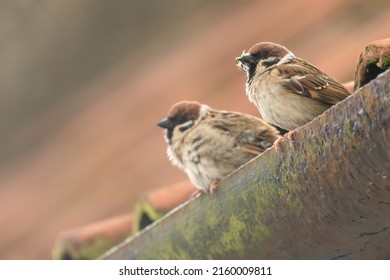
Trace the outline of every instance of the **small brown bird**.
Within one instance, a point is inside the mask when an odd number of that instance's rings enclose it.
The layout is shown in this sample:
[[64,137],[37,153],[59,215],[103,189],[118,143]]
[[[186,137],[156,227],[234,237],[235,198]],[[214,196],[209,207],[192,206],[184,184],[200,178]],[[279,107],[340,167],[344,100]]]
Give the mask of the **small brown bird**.
[[170,162],[184,171],[198,190],[196,194],[203,192],[213,193],[217,183],[242,165],[269,148],[280,135],[277,130],[259,118],[241,113],[215,110],[206,105],[195,102],[183,101],[174,105],[170,110],[167,118],[160,121],[157,125],[167,130],[165,138],[168,144],[167,152]]
[[251,47],[248,52],[244,52],[240,57],[236,58],[236,63],[238,67],[245,71],[247,75],[246,88],[246,93],[250,101],[255,104],[264,120],[285,130],[290,131],[305,124],[313,119],[335,104],[339,102],[350,95],[347,89],[337,81],[314,66],[302,59],[298,58],[288,49],[281,45],[269,42],[261,42]]

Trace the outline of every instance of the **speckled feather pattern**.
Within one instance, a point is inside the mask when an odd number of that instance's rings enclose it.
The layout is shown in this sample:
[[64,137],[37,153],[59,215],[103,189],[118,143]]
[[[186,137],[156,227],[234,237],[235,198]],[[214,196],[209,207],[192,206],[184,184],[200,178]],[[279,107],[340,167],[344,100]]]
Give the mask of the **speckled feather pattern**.
[[[273,145],[273,142],[280,136],[277,130],[267,124],[262,120],[253,116],[240,113],[224,111],[214,110],[205,105],[200,105],[198,117],[190,128],[183,130],[182,128],[189,124],[190,120],[182,124],[176,126],[173,130],[172,138],[167,150],[168,156],[171,162],[176,166],[185,171],[189,178],[198,189],[208,192],[212,181],[222,179],[247,162]],[[194,104],[184,104],[189,109]],[[194,113],[188,112],[188,115],[194,116]],[[170,110],[179,110],[174,107]]]

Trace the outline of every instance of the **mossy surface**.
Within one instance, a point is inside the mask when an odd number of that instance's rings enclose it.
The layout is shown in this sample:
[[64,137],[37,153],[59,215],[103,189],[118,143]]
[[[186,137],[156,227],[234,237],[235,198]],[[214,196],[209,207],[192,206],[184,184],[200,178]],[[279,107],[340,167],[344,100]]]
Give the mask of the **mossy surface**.
[[136,216],[133,226],[133,233],[135,233],[161,218],[161,217],[165,215],[166,214],[159,211],[158,211],[150,204],[146,202],[143,202],[136,204],[135,208]]
[[52,253],[52,258],[55,260],[64,260],[68,259],[77,260],[92,260],[98,258],[104,252],[105,252],[113,246],[118,243],[109,238],[98,237],[88,242],[84,242],[81,244],[73,243],[75,244],[67,244],[67,246],[64,244],[56,246]]
[[383,69],[387,69],[390,68],[390,56],[385,56],[383,57],[382,58],[382,62],[383,66],[382,67]]

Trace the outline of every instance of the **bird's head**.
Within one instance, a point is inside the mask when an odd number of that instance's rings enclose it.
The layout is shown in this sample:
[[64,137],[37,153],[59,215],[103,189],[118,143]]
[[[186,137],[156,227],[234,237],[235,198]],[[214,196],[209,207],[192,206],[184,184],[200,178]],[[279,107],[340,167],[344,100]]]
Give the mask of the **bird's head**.
[[256,73],[261,73],[274,66],[280,64],[285,63],[291,61],[295,57],[293,53],[283,46],[275,43],[269,42],[262,42],[256,44],[250,48],[248,52],[244,51],[242,55],[236,58],[236,65],[241,69],[247,73],[248,80],[251,80]]

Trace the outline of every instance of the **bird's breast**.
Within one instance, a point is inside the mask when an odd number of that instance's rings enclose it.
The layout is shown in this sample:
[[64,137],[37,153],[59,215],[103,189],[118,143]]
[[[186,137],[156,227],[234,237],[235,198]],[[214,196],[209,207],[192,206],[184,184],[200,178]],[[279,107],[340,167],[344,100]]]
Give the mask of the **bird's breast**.
[[251,96],[250,99],[257,107],[263,119],[272,124],[287,130],[292,130],[305,124],[324,112],[329,106],[321,102],[286,91],[283,87],[268,80],[260,80],[248,89],[248,95]]

